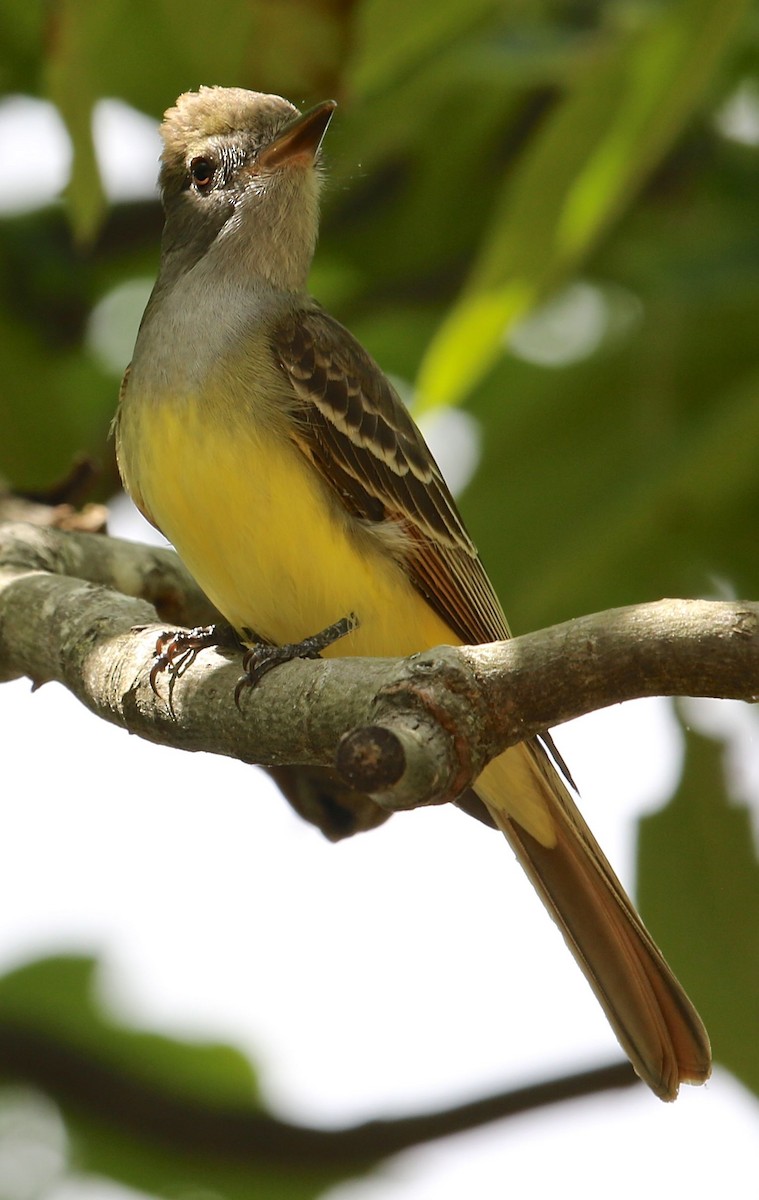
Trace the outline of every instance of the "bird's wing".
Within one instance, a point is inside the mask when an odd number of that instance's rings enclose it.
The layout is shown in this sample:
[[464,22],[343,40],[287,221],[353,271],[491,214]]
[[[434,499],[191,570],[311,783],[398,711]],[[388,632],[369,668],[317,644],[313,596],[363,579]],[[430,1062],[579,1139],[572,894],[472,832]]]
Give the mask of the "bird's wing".
[[345,328],[315,305],[301,308],[279,321],[273,332],[273,346],[280,367],[299,401],[295,409],[297,446],[308,456],[348,510],[361,519],[403,532],[404,565],[413,584],[465,644],[502,640],[510,635],[503,611],[459,515],[456,505],[424,440],[394,388],[371,357]]

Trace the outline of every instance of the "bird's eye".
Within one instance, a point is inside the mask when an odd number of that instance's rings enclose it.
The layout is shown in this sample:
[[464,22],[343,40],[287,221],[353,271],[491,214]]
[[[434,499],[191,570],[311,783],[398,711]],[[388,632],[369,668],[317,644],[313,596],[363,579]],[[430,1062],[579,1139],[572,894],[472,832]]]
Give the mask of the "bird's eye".
[[210,188],[214,181],[216,170],[216,165],[213,160],[205,156],[199,156],[192,159],[190,165],[190,173],[193,181],[197,189],[202,192],[206,191]]

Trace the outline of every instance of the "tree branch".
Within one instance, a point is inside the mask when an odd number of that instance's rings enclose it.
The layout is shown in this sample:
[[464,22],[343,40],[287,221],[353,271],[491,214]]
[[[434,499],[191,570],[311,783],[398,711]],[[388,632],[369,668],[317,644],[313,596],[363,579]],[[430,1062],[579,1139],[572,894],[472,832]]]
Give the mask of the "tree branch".
[[27,675],[37,684],[54,679],[64,684],[94,713],[150,740],[190,750],[205,750],[275,767],[304,764],[337,769],[342,780],[390,810],[452,800],[475,779],[487,761],[507,747],[583,713],[628,699],[663,694],[756,699],[759,694],[759,605],[754,603],[666,600],[586,616],[503,643],[463,648],[440,647],[405,660],[363,659],[297,660],[270,673],[235,706],[234,689],[241,667],[215,651],[204,651],[188,672],[173,681],[172,704],[167,703],[169,681],[162,676],[157,697],[147,681],[158,634],[154,604],[166,619],[195,623],[215,615],[172,552],[92,535],[8,523],[0,527],[0,681]]
[[629,1064],[620,1062],[499,1093],[473,1101],[404,1117],[372,1120],[363,1124],[333,1129],[319,1129],[281,1120],[263,1111],[202,1104],[168,1091],[103,1061],[91,1054],[14,1023],[0,1022],[0,1074],[5,1078],[38,1086],[60,1103],[65,1113],[69,1106],[138,1137],[191,1155],[220,1155],[249,1167],[264,1164],[303,1170],[335,1166],[359,1169],[414,1146],[563,1101],[641,1085]]

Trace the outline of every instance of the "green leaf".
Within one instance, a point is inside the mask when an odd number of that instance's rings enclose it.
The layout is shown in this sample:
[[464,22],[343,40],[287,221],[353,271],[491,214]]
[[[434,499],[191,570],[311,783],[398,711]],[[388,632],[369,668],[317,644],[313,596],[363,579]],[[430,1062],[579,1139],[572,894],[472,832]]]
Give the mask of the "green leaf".
[[[699,186],[688,176],[674,209],[672,193],[647,198],[594,262],[601,281],[582,285],[594,293],[606,321],[596,348],[564,366],[545,367],[507,356],[478,391],[471,406],[485,427],[482,463],[461,504],[515,631],[539,627],[577,614],[664,596],[714,594],[716,576],[749,597],[759,592],[759,568],[753,531],[759,521],[759,414],[754,327],[759,296],[759,242],[756,237],[755,204],[741,201],[718,156]],[[628,328],[614,330],[614,304],[619,293],[635,316]]]
[[[0,475],[22,490],[43,490],[69,474],[74,460],[83,455],[104,468],[101,495],[111,494],[115,478],[112,441],[107,437],[119,388],[119,370],[107,371],[84,344],[91,309],[127,271],[150,276],[155,270],[160,222],[157,204],[139,206],[136,212],[121,207],[113,216],[122,237],[111,236],[111,254],[88,255],[72,246],[70,230],[59,207],[8,217],[0,223],[0,277],[6,285],[0,291],[0,371],[6,382],[0,401],[3,435],[0,441]],[[149,251],[135,246],[132,230],[147,228],[152,237]]]
[[507,180],[490,229],[461,298],[448,315],[426,353],[419,375],[420,402],[425,406],[454,402],[466,394],[500,357],[509,327],[548,291],[575,269],[614,219],[630,201],[675,139],[707,88],[747,8],[746,0],[683,0],[653,13],[649,23],[640,31],[601,45],[597,54],[531,144],[518,169]]
[[8,3],[0,6],[0,95],[15,92],[34,92],[39,85],[39,72],[38,49],[44,29],[47,5],[44,0],[24,0],[24,3]]
[[74,0],[59,4],[52,32],[52,51],[47,62],[47,85],[49,96],[59,109],[69,132],[74,150],[72,172],[66,192],[67,205],[74,236],[80,244],[91,242],[105,215],[106,200],[97,162],[92,135],[92,114],[96,97],[89,41],[93,19],[97,19],[98,28],[105,24],[107,35],[114,38],[118,36],[118,26],[112,19],[114,10],[111,5],[84,6]]
[[725,791],[724,746],[720,743],[687,731],[685,771],[678,792],[664,810],[640,821],[638,902],[645,919],[700,1012],[710,1034],[715,1061],[727,1067],[758,1095],[759,1089],[759,871],[751,819],[745,807],[729,800]]
[[365,96],[393,85],[399,78],[408,75],[453,43],[465,33],[502,9],[498,0],[469,0],[466,5],[457,0],[417,0],[413,5],[404,0],[364,0],[357,8],[356,28],[349,72],[349,82],[358,94]]
[[245,1122],[267,1117],[258,1100],[255,1074],[244,1056],[228,1045],[189,1042],[126,1028],[103,1011],[96,997],[96,963],[84,957],[58,957],[35,962],[0,978],[0,1083],[26,1082],[45,1090],[59,1105],[72,1142],[72,1170],[102,1175],[160,1197],[207,1193],[224,1200],[310,1200],[331,1185],[360,1171],[355,1162],[317,1166],[287,1160],[272,1131],[271,1155],[259,1132],[257,1152]]
[[97,1001],[98,965],[92,958],[60,956],[32,962],[0,978],[0,1025],[32,1029],[70,1047],[76,1047],[134,1077],[139,1077],[173,1095],[196,1099],[207,1104],[244,1104],[252,1107],[257,1094],[257,1084],[251,1065],[242,1054],[228,1046],[217,1044],[188,1043],[120,1026],[105,1015]]
[[70,219],[78,242],[90,243],[103,221],[105,202],[92,139],[92,113],[96,101],[105,96],[118,96],[134,106],[157,115],[173,102],[178,93],[202,82],[239,83],[247,48],[253,32],[254,10],[248,0],[225,0],[210,17],[208,5],[200,0],[112,0],[105,3],[90,3],[85,0],[59,0],[49,26],[46,53],[47,88],[50,99],[59,107],[73,141],[74,161],[67,196]]

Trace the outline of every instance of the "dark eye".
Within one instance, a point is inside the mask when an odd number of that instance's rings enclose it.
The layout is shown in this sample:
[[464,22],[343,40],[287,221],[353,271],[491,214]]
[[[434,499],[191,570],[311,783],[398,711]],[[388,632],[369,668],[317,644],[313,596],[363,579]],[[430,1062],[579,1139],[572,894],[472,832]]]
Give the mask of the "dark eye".
[[197,189],[202,192],[209,189],[213,183],[216,171],[216,165],[213,160],[205,156],[199,156],[192,159],[190,165],[190,173]]

